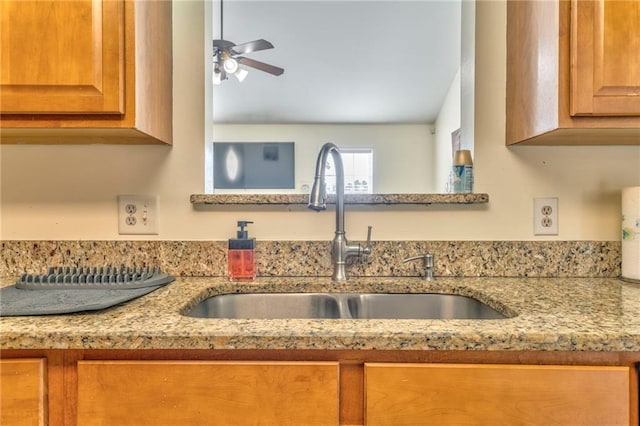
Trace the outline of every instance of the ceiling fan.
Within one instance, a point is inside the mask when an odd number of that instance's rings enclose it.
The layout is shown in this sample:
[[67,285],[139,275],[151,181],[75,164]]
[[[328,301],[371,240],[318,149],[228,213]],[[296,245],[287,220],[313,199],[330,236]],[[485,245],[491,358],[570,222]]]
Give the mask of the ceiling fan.
[[262,50],[270,49],[274,47],[270,42],[263,39],[260,39],[237,45],[229,40],[224,40],[223,33],[223,0],[220,0],[220,39],[213,40],[213,80],[214,84],[220,84],[223,80],[227,79],[229,74],[234,74],[239,81],[243,81],[248,73],[248,71],[240,67],[240,65],[257,69],[264,72],[277,76],[282,75],[285,69],[242,56],[242,55]]

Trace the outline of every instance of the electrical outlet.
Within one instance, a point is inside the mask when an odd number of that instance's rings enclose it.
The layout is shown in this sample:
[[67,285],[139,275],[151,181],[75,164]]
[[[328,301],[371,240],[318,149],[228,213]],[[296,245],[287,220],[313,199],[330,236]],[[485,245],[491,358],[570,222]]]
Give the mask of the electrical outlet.
[[158,234],[158,197],[145,195],[118,195],[118,230],[120,235],[151,234]]
[[534,235],[558,235],[559,223],[558,206],[559,202],[557,197],[553,198],[534,198]]

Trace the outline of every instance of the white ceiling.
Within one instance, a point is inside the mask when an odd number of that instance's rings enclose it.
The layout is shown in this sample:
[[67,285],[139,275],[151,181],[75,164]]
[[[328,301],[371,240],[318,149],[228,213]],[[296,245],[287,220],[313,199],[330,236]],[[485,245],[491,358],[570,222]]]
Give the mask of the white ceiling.
[[[224,0],[224,38],[237,44],[263,38],[273,43],[274,49],[251,53],[245,56],[284,68],[284,74],[278,77],[250,68],[248,77],[240,84],[233,76],[214,88],[214,123],[433,123],[460,64],[460,0],[391,0],[353,1],[319,0],[274,1]],[[219,2],[213,1],[213,37],[219,39]]]

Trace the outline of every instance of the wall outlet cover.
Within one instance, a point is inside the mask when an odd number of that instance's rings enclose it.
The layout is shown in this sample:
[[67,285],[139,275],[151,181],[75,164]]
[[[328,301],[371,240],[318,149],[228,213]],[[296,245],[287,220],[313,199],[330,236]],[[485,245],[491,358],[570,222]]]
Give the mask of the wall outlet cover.
[[558,235],[559,225],[559,216],[558,212],[559,200],[557,197],[547,197],[545,198],[534,198],[534,235]]
[[159,233],[158,214],[158,195],[118,195],[118,231],[120,235],[156,235]]

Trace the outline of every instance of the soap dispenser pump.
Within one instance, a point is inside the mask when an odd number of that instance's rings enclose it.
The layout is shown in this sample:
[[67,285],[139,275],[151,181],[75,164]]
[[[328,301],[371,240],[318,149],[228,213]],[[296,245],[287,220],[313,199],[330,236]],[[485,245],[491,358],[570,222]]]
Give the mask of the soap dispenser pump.
[[228,276],[231,281],[241,281],[252,280],[256,277],[255,256],[255,238],[249,238],[245,227],[254,222],[248,221],[238,221],[236,225],[240,228],[237,232],[237,238],[228,240]]

